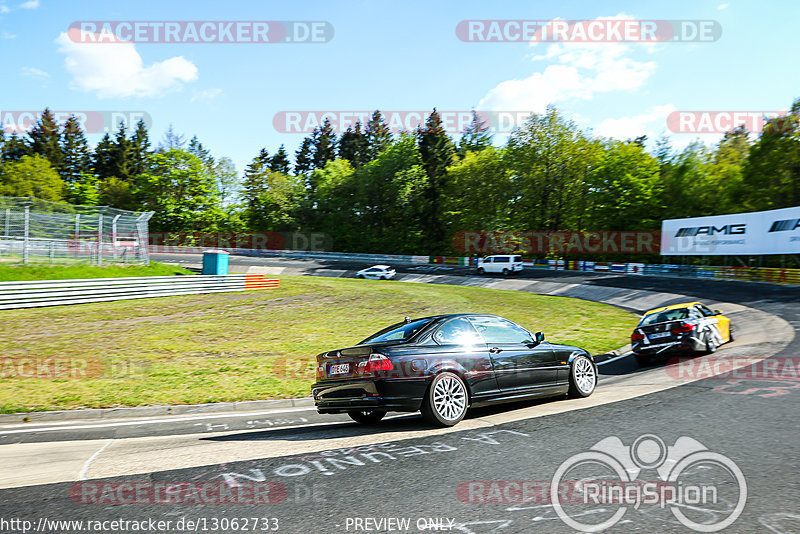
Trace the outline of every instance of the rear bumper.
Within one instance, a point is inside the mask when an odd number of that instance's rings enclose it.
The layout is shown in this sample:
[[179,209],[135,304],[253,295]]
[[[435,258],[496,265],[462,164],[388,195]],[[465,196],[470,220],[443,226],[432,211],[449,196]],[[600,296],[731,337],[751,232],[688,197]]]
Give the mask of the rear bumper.
[[703,342],[697,338],[693,337],[689,337],[683,339],[654,344],[635,343],[632,347],[632,351],[637,354],[644,355],[656,356],[664,354],[673,354],[677,352],[684,352],[691,351],[698,352],[706,349]]
[[348,380],[319,382],[312,386],[312,393],[318,413],[340,413],[353,410],[378,409],[389,411],[418,411],[421,407],[422,401],[431,379],[379,379],[377,380]]

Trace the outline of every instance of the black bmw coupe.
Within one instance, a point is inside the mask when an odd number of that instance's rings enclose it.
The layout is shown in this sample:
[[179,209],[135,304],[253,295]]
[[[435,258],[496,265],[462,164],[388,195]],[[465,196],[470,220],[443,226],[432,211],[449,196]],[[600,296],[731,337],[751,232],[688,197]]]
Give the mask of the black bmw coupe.
[[573,397],[588,397],[596,388],[598,372],[592,357],[585,349],[546,342],[541,332],[534,333],[502,317],[484,314],[449,314],[406,320],[383,329],[352,347],[323,353],[317,356],[316,382],[311,389],[319,413],[347,413],[358,423],[375,424],[389,411],[413,412],[419,410],[428,421],[437,426],[451,426],[463,419],[468,408],[494,403],[568,394]]

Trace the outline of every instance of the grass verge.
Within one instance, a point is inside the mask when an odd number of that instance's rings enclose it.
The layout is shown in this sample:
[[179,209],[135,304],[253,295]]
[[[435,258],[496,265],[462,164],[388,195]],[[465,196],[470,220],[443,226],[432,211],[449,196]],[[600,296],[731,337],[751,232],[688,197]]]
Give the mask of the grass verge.
[[148,266],[142,265],[120,265],[96,266],[85,264],[60,265],[56,264],[11,265],[7,264],[0,264],[0,281],[22,281],[68,279],[154,276],[189,275],[194,273],[181,267],[152,262]]
[[[307,396],[313,379],[314,356],[322,351],[351,345],[405,316],[417,317],[452,312],[481,312],[499,314],[534,330],[542,330],[551,342],[579,345],[596,354],[623,346],[637,319],[634,315],[606,305],[572,299],[484,288],[365,280],[283,276],[278,290],[173,297],[0,312],[0,341],[4,349],[0,361],[0,413],[74,408],[199,403]],[[59,361],[62,374],[72,378],[52,378]],[[27,373],[51,378],[21,378],[20,368]]]

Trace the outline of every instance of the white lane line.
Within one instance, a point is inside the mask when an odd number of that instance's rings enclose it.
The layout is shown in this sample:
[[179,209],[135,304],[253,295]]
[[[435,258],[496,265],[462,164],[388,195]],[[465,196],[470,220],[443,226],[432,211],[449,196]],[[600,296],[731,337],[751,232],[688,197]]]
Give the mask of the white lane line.
[[86,476],[90,465],[114,440],[110,439],[106,444],[92,455],[87,461],[84,465],[78,476],[78,480],[86,480]]
[[629,356],[633,354],[633,352],[628,352],[608,360],[606,360],[602,362],[598,362],[597,365],[599,366],[607,364],[618,360]]
[[162,419],[116,422],[97,424],[69,425],[45,428],[36,428],[5,431],[7,430],[0,429],[0,436],[13,434],[43,432],[67,430],[77,430],[139,425],[180,422],[185,421],[192,421],[200,419],[211,419],[245,417],[253,417],[267,415],[308,411],[317,411],[313,406],[306,408],[294,408],[257,412],[236,412],[223,414],[207,415],[199,414],[195,416],[181,417],[174,417]]

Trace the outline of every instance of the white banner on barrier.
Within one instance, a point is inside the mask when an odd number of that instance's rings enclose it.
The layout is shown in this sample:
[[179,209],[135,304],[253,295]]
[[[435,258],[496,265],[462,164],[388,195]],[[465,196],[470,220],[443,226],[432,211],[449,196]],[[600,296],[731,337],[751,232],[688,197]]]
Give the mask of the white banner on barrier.
[[661,255],[747,255],[800,254],[800,206],[789,208],[758,212],[682,219],[666,220],[662,222]]

